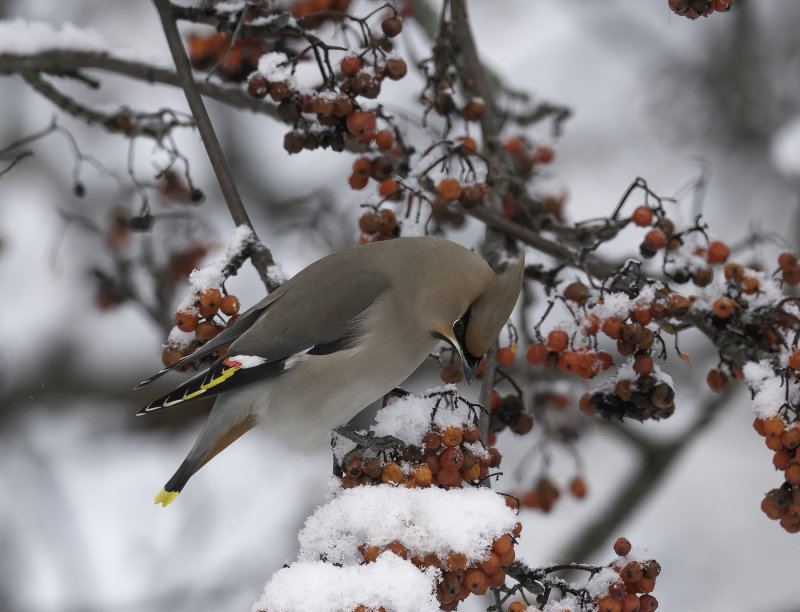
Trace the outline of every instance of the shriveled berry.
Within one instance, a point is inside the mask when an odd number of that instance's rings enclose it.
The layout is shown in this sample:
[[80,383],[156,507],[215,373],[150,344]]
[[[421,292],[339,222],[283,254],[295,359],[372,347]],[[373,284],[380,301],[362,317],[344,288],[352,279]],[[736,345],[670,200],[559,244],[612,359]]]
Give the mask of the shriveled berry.
[[403,474],[402,470],[398,464],[394,462],[390,462],[384,466],[381,475],[381,480],[385,483],[399,483],[403,478]]
[[676,293],[671,295],[666,307],[666,311],[669,316],[681,316],[688,312],[690,305],[689,301],[686,297]]
[[248,94],[257,98],[263,98],[267,95],[269,84],[266,78],[261,73],[254,73],[248,81]]
[[579,281],[572,282],[564,290],[563,295],[565,299],[575,302],[580,305],[584,304],[590,295],[590,290],[585,284]]

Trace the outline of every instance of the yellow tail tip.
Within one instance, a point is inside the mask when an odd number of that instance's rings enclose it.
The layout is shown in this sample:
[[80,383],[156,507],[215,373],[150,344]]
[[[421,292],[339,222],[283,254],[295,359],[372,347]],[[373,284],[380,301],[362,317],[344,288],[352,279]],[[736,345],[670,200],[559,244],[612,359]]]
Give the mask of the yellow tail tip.
[[173,491],[167,492],[163,487],[156,496],[155,499],[155,504],[162,504],[162,507],[166,507],[168,505],[178,496],[179,492],[177,491]]

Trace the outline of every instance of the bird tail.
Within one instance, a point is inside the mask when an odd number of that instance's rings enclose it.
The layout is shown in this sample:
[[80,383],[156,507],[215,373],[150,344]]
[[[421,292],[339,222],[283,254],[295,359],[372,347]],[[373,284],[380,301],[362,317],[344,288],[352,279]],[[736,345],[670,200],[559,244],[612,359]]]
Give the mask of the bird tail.
[[177,497],[193,474],[234,441],[257,424],[255,415],[247,412],[243,415],[237,415],[225,414],[234,409],[230,404],[218,401],[214,407],[196,442],[178,469],[155,497],[155,504],[161,504],[163,508],[171,503]]

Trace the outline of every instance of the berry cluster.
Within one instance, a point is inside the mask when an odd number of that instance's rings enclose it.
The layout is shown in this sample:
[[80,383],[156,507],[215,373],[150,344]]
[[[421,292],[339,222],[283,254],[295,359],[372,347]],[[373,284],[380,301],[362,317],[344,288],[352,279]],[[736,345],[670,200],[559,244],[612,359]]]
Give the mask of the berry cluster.
[[[175,314],[174,321],[177,328],[184,332],[194,332],[195,338],[188,346],[178,346],[167,344],[162,351],[162,360],[165,366],[169,367],[213,338],[238,318],[240,303],[237,297],[232,294],[223,294],[221,290],[213,287],[196,294],[196,299],[190,308],[181,309]],[[220,355],[218,351],[212,358],[216,359]],[[221,315],[228,316],[227,322]]]
[[640,375],[633,378],[619,378],[612,382],[611,390],[605,387],[585,394],[580,399],[579,406],[582,412],[589,415],[598,414],[608,419],[632,418],[641,421],[652,419],[657,420],[667,418],[673,414],[675,407],[674,400],[675,392],[670,383],[649,375]]
[[691,19],[696,19],[702,16],[706,17],[715,12],[726,12],[730,10],[734,0],[668,0],[669,8],[678,15]]
[[[771,519],[779,521],[781,526],[789,533],[800,533],[800,458],[797,453],[797,449],[800,445],[800,422],[796,421],[788,423],[783,415],[778,414],[765,418],[758,417],[754,421],[753,426],[757,433],[765,438],[765,442],[768,448],[773,451],[773,464],[777,470],[782,470],[785,480],[781,487],[773,489],[767,493],[761,504],[762,511]],[[800,350],[792,354],[797,360],[796,365],[800,366]]]
[[495,390],[492,396],[490,407],[490,431],[496,433],[508,428],[515,434],[522,435],[529,433],[533,427],[534,423],[534,419],[532,415],[526,411],[522,397],[517,394],[510,394],[502,396]]
[[359,219],[359,227],[361,232],[359,240],[361,244],[395,238],[400,235],[400,228],[395,215],[390,209],[380,209],[364,213]]
[[366,457],[362,455],[353,456],[345,463],[342,479],[342,488],[349,488],[360,485],[393,484],[409,487],[422,487],[437,486],[445,488],[459,487],[465,482],[475,484],[489,476],[489,469],[499,467],[502,457],[496,447],[490,445],[486,451],[480,444],[478,429],[472,425],[466,424],[460,426],[451,426],[442,430],[434,427],[423,437],[422,446],[408,446],[403,453],[390,462],[378,456]]
[[442,610],[455,610],[459,604],[471,594],[484,595],[488,590],[504,584],[506,575],[502,568],[511,564],[515,559],[514,545],[517,536],[521,533],[522,525],[518,522],[512,533],[503,535],[495,539],[482,560],[469,565],[466,555],[461,552],[453,551],[445,555],[438,555],[433,552],[417,555],[410,558],[408,552],[401,542],[396,541],[382,547],[363,545],[359,548],[365,563],[374,562],[383,553],[387,551],[409,560],[419,569],[432,568],[440,569],[441,575],[437,583],[436,594]]
[[596,603],[598,612],[650,612],[656,610],[658,606],[658,601],[651,593],[655,586],[656,580],[661,571],[661,565],[656,561],[651,559],[646,561],[632,560],[626,559],[632,548],[630,542],[625,538],[618,538],[614,544],[614,551],[620,557],[611,564],[612,569],[619,574],[619,579],[608,586],[608,594],[597,599]]
[[218,74],[224,79],[237,82],[242,81],[257,68],[259,59],[269,50],[268,43],[247,37],[239,38],[233,41],[231,35],[218,32],[214,32],[204,36],[196,35],[189,36],[187,43],[189,59],[194,69],[201,70],[208,70],[216,67]]
[[555,157],[555,153],[552,147],[546,145],[532,146],[523,136],[513,136],[505,141],[503,145],[505,151],[511,158],[517,170],[527,174],[533,171],[535,167],[551,163]]

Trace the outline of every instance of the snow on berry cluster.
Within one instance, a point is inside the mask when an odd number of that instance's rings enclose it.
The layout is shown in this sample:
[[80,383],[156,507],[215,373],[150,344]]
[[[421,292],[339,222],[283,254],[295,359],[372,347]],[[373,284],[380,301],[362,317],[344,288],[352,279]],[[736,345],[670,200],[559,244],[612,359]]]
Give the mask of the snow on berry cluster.
[[[515,560],[514,543],[521,530],[514,507],[504,497],[483,486],[460,486],[465,483],[477,484],[501,460],[497,451],[483,449],[475,425],[477,406],[457,397],[452,387],[391,400],[377,415],[369,440],[376,442],[392,435],[392,445],[377,450],[337,437],[334,454],[343,469],[329,501],[308,518],[300,533],[299,561],[272,577],[255,609],[272,612],[308,609],[308,600],[289,601],[297,595],[289,586],[296,580],[324,586],[315,590],[314,597],[330,597],[335,603],[322,606],[327,610],[395,610],[453,610],[471,594],[481,595],[505,582],[504,568]],[[399,567],[412,578],[407,587],[416,591],[405,601],[395,600],[395,590],[363,585],[364,577],[375,576],[377,586],[391,580]]]

